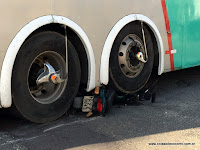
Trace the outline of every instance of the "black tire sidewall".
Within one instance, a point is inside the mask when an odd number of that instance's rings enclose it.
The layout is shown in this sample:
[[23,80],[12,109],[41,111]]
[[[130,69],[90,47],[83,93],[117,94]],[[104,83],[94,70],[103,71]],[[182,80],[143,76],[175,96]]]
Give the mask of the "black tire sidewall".
[[64,36],[55,32],[43,32],[38,34],[37,34],[32,37],[25,42],[17,55],[13,69],[12,78],[12,94],[14,103],[16,107],[23,117],[33,122],[43,123],[51,121],[56,119],[63,115],[70,107],[73,100],[77,93],[79,87],[80,81],[80,65],[78,55],[75,50],[72,44],[68,41],[68,63],[69,61],[68,79],[66,87],[64,91],[60,97],[54,102],[49,104],[42,104],[36,101],[31,95],[29,91],[28,84],[28,76],[29,68],[33,60],[40,54],[45,51],[52,51],[56,52],[62,56],[65,61],[65,40]]
[[110,84],[113,85],[116,90],[123,93],[134,93],[140,90],[145,84],[148,80],[151,74],[152,69],[153,65],[154,57],[153,45],[150,34],[147,29],[147,28],[144,27],[146,43],[148,54],[148,60],[146,64],[145,62],[143,69],[139,75],[133,78],[129,78],[123,74],[123,73],[120,68],[119,63],[118,57],[119,49],[120,45],[122,41],[126,36],[130,34],[134,34],[136,35],[143,41],[141,26],[139,23],[131,23],[127,25],[119,32],[119,33],[115,40],[111,51],[110,62],[110,70],[109,68],[110,74]]

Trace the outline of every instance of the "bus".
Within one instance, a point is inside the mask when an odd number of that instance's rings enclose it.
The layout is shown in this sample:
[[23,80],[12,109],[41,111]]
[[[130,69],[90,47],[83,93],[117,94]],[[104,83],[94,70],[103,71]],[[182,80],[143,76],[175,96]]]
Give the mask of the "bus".
[[200,31],[199,27],[200,23],[200,0],[104,0],[48,0],[36,1],[19,0],[15,1],[7,0],[0,0],[0,12],[1,16],[0,31],[0,108],[6,108],[13,107],[25,118],[33,122],[42,123],[51,121],[56,119],[63,115],[69,109],[77,94],[80,90],[84,90],[89,93],[97,87],[109,85],[113,87],[117,92],[128,94],[132,94],[141,90],[147,83],[152,73],[155,72],[159,75],[168,72],[200,65]]

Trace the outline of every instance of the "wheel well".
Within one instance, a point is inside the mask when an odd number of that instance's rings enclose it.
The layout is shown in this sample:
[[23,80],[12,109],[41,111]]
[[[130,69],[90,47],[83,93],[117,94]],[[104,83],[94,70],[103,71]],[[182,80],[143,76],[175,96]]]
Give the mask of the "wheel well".
[[144,24],[146,28],[147,28],[149,32],[153,43],[154,55],[154,61],[152,71],[150,77],[148,81],[145,85],[142,90],[143,90],[143,91],[147,89],[153,84],[155,83],[158,78],[158,74],[159,58],[159,54],[158,47],[155,35],[154,34],[150,27],[145,23]]
[[[152,72],[154,73],[155,71],[157,75],[158,73],[159,59],[159,54],[158,47],[155,35],[154,34],[150,27],[144,22],[144,26],[148,29],[149,32],[153,43],[154,55],[154,63]],[[129,23],[125,26],[127,26],[129,24],[134,24],[132,25],[136,24],[140,24],[140,21],[134,21]]]
[[[145,84],[141,90],[144,90],[148,88],[157,80],[158,76],[158,71],[159,61],[159,57],[158,44],[156,38],[156,36],[155,36],[153,31],[152,30],[149,26],[149,25],[144,22],[143,23],[145,27],[146,27],[150,34],[150,36],[152,40],[153,47],[154,53],[153,67],[151,73],[151,74],[148,80]],[[128,25],[132,24],[131,25],[131,27],[135,28],[134,27],[134,25],[140,25],[141,21],[137,20],[138,21],[133,21],[125,25],[120,31]],[[141,31],[142,33],[142,30]]]
[[153,43],[154,55],[154,61],[153,70],[152,70],[154,74],[155,71],[157,75],[158,73],[159,59],[159,54],[158,47],[155,35],[154,34],[150,27],[145,23],[144,24],[145,26],[148,30],[151,36],[151,38]]
[[[81,85],[85,88],[87,87],[88,77],[88,60],[86,52],[84,46],[82,42],[78,36],[71,28],[67,27],[67,34],[68,40],[72,43],[76,50],[78,54],[80,62],[81,68]],[[43,26],[39,28],[29,35],[29,36],[26,40],[33,36],[34,35],[40,32],[45,31],[54,31],[59,33],[63,35],[65,35],[64,25],[53,23],[52,24],[48,24]]]

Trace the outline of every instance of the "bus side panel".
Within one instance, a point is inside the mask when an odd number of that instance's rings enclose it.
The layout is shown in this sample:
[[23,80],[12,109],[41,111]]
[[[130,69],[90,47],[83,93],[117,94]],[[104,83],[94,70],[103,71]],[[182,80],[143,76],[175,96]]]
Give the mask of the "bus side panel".
[[169,20],[170,24],[171,32],[172,37],[173,49],[176,49],[176,54],[175,52],[174,56],[175,69],[187,68],[195,66],[200,65],[200,27],[199,29],[200,23],[200,1],[198,0],[166,0],[167,7],[169,16]]
[[33,20],[42,16],[52,14],[52,4],[51,0],[33,1],[19,0],[15,1],[11,0],[1,0],[0,3],[0,13],[1,17],[0,28],[0,67],[1,68],[5,54],[11,42],[20,30],[27,24]]
[[177,1],[171,0],[166,0],[166,4],[168,12],[169,22],[170,22],[170,26],[172,41],[172,45],[174,50],[176,50],[176,53],[173,54],[174,60],[174,64],[175,70],[183,68],[182,67],[182,59],[183,47],[184,33],[183,35],[184,27],[184,18],[183,13],[184,15],[184,9],[183,9],[185,0],[175,0]]
[[[96,62],[96,85],[100,84],[99,78],[100,72],[100,64],[101,56],[104,44],[109,33],[113,27],[119,20],[128,15],[133,14],[141,14],[151,19],[156,25],[161,34],[164,45],[164,49],[167,51],[169,49],[167,41],[167,37],[161,2],[160,0],[157,1],[153,0],[126,0],[122,2],[121,0],[100,0],[102,1],[94,0],[86,0],[82,1],[78,0],[58,0],[29,1],[21,0],[16,1],[6,0],[2,0],[0,3],[1,22],[0,29],[0,43],[1,47],[0,52],[0,69],[6,52],[10,43],[18,32],[28,23],[35,19],[45,15],[49,15],[51,14],[63,16],[70,19],[76,23],[85,31],[88,36],[94,50]],[[171,70],[170,65],[170,59],[167,53],[165,56],[165,72]]]
[[185,9],[184,13],[185,19],[184,36],[185,34],[184,44],[183,63],[183,68],[186,68],[195,66],[200,65],[200,1],[198,0],[185,0]]
[[[160,0],[123,0],[125,1],[119,0],[100,0],[102,1],[94,0],[86,0],[82,1],[78,0],[68,1],[64,0],[60,0],[55,2],[54,13],[57,15],[64,16],[70,19],[76,23],[86,32],[94,50],[95,57],[96,61],[96,85],[100,84],[99,80],[100,70],[100,64],[102,51],[107,37],[109,33],[114,26],[119,20],[128,15],[133,14],[141,14],[151,19],[157,26],[162,38],[164,45],[164,51],[169,49],[167,41],[167,37],[165,24],[161,2]],[[170,60],[168,53],[165,56],[165,71],[171,71]]]

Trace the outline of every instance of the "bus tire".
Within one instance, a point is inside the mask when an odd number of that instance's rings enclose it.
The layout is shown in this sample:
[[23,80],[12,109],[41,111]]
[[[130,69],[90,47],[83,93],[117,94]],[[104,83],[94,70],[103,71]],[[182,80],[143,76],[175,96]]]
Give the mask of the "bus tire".
[[45,31],[34,35],[27,40],[22,46],[17,56],[13,67],[12,76],[12,96],[15,107],[22,117],[32,122],[41,123],[45,123],[57,119],[63,115],[70,107],[78,91],[80,80],[81,75],[79,58],[77,52],[69,40],[68,43],[68,79],[61,83],[57,84],[53,84],[53,82],[42,83],[41,85],[36,85],[36,80],[41,73],[44,72],[44,63],[47,62],[57,71],[60,70],[60,74],[63,79],[66,75],[65,64],[65,60],[66,56],[65,51],[65,37],[58,33],[49,31]]
[[123,28],[119,33],[115,40],[111,51],[110,62],[109,73],[110,71],[110,83],[118,92],[123,93],[134,93],[142,89],[147,82],[151,74],[153,66],[154,58],[153,44],[152,41],[150,34],[146,27],[144,26],[145,37],[148,57],[148,61],[145,63],[140,62],[142,61],[137,60],[135,56],[138,52],[142,52],[145,58],[145,51],[142,32],[141,28],[141,24],[136,22],[134,23],[130,23]]

